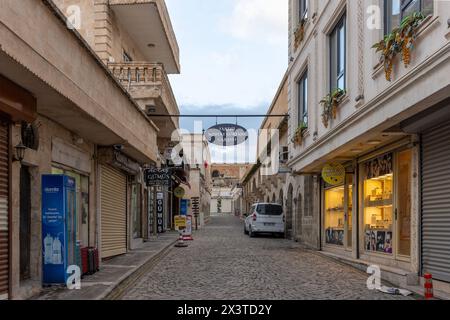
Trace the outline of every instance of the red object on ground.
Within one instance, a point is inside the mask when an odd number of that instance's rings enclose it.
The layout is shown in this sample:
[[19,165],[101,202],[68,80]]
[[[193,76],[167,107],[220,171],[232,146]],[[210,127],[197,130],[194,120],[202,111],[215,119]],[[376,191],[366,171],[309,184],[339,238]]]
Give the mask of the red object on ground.
[[186,241],[190,241],[195,240],[191,237],[193,236],[187,235],[185,236],[183,236],[183,240]]
[[432,276],[431,274],[427,273],[428,274],[424,274],[425,283],[424,284],[425,294],[425,298],[426,300],[431,299],[435,298],[434,297],[433,289]]
[[82,275],[84,275],[88,273],[89,272],[88,255],[88,247],[83,247],[85,248],[81,248],[81,257],[82,271]]

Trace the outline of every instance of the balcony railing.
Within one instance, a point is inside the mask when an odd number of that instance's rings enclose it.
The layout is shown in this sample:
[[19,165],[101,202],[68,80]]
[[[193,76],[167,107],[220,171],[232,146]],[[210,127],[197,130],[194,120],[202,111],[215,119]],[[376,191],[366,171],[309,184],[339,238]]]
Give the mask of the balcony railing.
[[139,99],[152,98],[161,101],[165,108],[167,114],[179,114],[179,110],[169,80],[162,64],[142,62],[124,62],[122,63],[109,63],[108,67],[112,73],[134,98]]

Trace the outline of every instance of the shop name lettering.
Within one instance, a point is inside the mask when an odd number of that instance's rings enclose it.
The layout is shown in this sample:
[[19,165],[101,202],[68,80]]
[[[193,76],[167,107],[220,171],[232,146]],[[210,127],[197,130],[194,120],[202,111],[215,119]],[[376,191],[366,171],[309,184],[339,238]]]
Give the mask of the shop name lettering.
[[60,189],[56,187],[52,188],[48,188],[50,187],[44,189],[45,193],[57,193],[61,190]]
[[217,314],[219,313],[222,315],[270,315],[272,305],[223,305],[218,309],[214,309],[211,307],[191,307],[185,304],[183,307],[178,307],[177,315],[196,315],[203,316],[207,318],[213,313]]

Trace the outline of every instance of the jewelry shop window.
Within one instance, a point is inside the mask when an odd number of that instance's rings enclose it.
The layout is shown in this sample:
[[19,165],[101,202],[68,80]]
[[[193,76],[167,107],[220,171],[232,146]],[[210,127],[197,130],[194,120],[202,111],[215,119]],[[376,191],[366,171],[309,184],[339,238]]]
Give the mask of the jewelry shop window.
[[388,254],[392,254],[393,228],[393,154],[391,153],[369,161],[363,164],[362,173],[363,181],[362,185],[363,209],[364,237],[364,249],[368,252],[376,252]]
[[344,246],[345,218],[344,204],[345,196],[345,189],[343,184],[342,186],[326,188],[324,195],[324,215],[325,237],[325,243],[334,245]]

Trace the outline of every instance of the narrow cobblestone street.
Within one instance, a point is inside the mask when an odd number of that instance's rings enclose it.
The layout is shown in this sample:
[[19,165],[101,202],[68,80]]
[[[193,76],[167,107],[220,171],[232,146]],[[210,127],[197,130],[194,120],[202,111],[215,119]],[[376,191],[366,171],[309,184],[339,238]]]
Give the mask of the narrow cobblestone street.
[[367,275],[350,267],[335,262],[319,255],[301,250],[292,241],[262,236],[251,238],[243,234],[243,223],[238,218],[230,216],[213,217],[208,226],[195,234],[195,241],[189,243],[189,248],[175,248],[165,257],[131,289],[125,294],[124,299],[174,299],[178,300],[191,299],[197,300],[212,299],[230,299],[234,300],[259,299],[354,299],[409,299],[403,297],[386,295],[378,292],[370,291],[366,288]]

